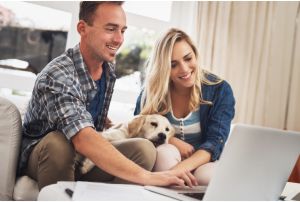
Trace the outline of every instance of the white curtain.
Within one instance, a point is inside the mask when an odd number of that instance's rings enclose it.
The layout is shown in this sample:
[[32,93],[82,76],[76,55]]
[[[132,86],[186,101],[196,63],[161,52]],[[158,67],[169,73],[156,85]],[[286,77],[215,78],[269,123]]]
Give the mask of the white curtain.
[[198,27],[194,25],[199,22],[197,16],[196,16],[199,10],[198,9],[198,2],[196,1],[173,1],[172,4],[172,11],[170,21],[170,27],[176,27],[182,29],[194,39],[195,42],[198,37],[197,28]]
[[197,10],[194,17],[197,21],[195,23],[195,32],[196,40],[202,60],[203,66],[225,79],[232,85],[237,103],[236,104],[236,113],[234,121],[283,129],[295,130],[300,131],[300,90],[297,88],[300,87],[300,29],[299,2],[197,2]]

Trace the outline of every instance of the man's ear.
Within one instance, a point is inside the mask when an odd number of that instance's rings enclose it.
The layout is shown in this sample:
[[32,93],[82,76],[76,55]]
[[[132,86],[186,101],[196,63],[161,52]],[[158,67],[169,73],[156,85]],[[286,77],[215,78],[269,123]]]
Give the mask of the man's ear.
[[80,20],[77,24],[77,29],[78,33],[82,36],[86,31],[86,23],[82,20]]
[[146,117],[145,115],[140,115],[136,116],[133,120],[128,123],[128,129],[129,137],[136,137],[141,131],[143,125],[144,125]]

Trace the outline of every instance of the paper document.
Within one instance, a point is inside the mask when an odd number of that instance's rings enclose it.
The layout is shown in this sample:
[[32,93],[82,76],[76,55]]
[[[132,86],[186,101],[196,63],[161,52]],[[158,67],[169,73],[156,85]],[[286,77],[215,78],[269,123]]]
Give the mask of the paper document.
[[89,182],[85,182],[77,181],[72,200],[79,201],[150,201],[155,200],[164,201],[169,200],[167,201],[173,200],[168,197],[153,193],[149,191],[145,190],[143,186],[136,185],[120,184],[99,183]]

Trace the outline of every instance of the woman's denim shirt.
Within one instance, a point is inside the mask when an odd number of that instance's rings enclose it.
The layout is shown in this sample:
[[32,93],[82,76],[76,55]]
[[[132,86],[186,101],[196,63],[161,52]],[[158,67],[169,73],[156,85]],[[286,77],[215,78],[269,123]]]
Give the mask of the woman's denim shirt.
[[[201,132],[201,143],[199,147],[194,149],[198,150],[202,149],[207,151],[211,153],[211,161],[215,161],[219,158],[229,134],[231,122],[234,116],[235,112],[234,105],[235,107],[235,101],[232,90],[229,84],[224,80],[222,82],[214,85],[210,85],[202,84],[202,96],[204,100],[212,102],[212,105],[206,104],[201,104],[199,114],[200,118]],[[136,107],[134,113],[135,116],[140,113],[140,106],[142,91],[137,100]],[[216,76],[208,73],[207,78],[211,81],[215,81]]]

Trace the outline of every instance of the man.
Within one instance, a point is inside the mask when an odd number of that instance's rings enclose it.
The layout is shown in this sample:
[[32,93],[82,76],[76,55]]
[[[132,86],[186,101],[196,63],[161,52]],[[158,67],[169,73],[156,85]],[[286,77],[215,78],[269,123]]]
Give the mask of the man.
[[[118,183],[122,180],[145,185],[167,185],[174,184],[181,185],[185,183],[191,186],[196,184],[195,178],[188,172],[169,171],[152,173],[148,172],[153,168],[156,157],[156,151],[154,147],[148,140],[140,139],[131,139],[117,142],[113,145],[104,139],[98,131],[102,131],[106,122],[108,110],[115,80],[113,61],[124,39],[123,35],[126,29],[126,17],[122,7],[122,2],[81,2],[80,7],[79,21],[77,25],[77,30],[81,37],[80,44],[69,50],[49,63],[38,76],[24,121],[23,128],[23,136],[20,167],[21,174],[25,174],[38,181],[39,188],[61,181],[87,180],[92,181],[110,181],[115,179]],[[76,151],[91,160],[97,165],[90,172],[84,175],[78,172],[79,165],[75,158]]]

